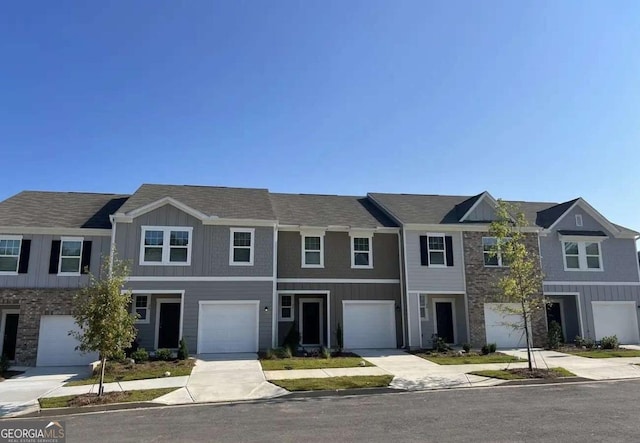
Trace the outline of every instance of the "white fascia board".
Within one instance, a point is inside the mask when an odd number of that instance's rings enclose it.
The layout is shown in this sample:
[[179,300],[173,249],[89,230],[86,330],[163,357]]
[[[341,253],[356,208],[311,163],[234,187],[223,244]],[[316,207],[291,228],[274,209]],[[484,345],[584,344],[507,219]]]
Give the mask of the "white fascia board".
[[277,227],[277,221],[273,220],[242,219],[230,218],[217,218],[215,219],[211,219],[203,220],[203,225],[224,225],[238,227],[248,226],[259,227]]
[[18,235],[23,234],[36,234],[49,235],[72,236],[99,236],[110,237],[112,230],[110,229],[84,228],[73,228],[51,227],[17,227],[0,227],[0,233],[5,234],[14,234]]
[[128,212],[125,215],[135,218],[142,215],[159,208],[168,204],[192,216],[201,220],[204,220],[218,218],[215,216],[209,216],[171,197],[165,197],[158,200]]
[[566,235],[558,234],[560,241],[567,242],[572,242],[579,243],[584,242],[599,243],[609,238],[608,236],[588,236],[570,235]]
[[[474,232],[489,232],[489,224],[464,224],[405,224],[403,228],[407,231],[429,231],[438,232],[442,231],[449,232],[459,232],[463,231]],[[520,229],[521,232],[530,233],[538,233],[542,231],[542,229],[538,227],[525,227]]]

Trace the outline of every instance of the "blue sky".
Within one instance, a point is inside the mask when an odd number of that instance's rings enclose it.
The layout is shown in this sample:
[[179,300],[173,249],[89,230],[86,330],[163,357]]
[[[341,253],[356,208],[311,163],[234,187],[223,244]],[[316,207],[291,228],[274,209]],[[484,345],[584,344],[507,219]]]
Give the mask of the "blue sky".
[[564,201],[581,195],[613,221],[640,230],[638,148],[640,126],[640,3],[632,1],[441,2],[421,1],[151,1],[7,2],[0,17],[0,145],[4,176],[0,194],[2,199],[24,189],[112,192],[133,192],[141,182],[261,187],[280,192],[362,194],[368,191],[418,193],[475,194],[487,189],[496,197],[524,200]]

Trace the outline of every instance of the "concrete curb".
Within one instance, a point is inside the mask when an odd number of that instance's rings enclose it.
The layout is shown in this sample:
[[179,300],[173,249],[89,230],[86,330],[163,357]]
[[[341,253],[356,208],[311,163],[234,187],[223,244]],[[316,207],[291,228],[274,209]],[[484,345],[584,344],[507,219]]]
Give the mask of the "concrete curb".
[[595,380],[577,376],[575,377],[564,377],[552,379],[538,379],[534,378],[530,379],[508,380],[501,384],[501,386],[533,385],[559,384],[566,383],[589,382],[594,382],[605,381],[603,380]]
[[15,417],[7,417],[8,419],[13,418],[33,418],[53,416],[73,415],[77,414],[97,412],[103,412],[117,410],[124,410],[144,408],[162,407],[166,405],[160,403],[146,402],[128,402],[126,403],[115,403],[100,405],[77,407],[53,408],[48,408]]

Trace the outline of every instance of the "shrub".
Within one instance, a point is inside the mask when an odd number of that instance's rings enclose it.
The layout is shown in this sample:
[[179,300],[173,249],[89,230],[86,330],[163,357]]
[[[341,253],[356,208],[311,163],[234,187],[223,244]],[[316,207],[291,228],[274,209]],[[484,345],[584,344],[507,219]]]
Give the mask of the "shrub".
[[268,360],[272,360],[276,359],[276,355],[275,351],[271,348],[270,348],[265,351],[263,358]]
[[481,354],[484,355],[488,355],[490,352],[489,346],[486,344],[481,347]]
[[1,357],[0,355],[0,374],[7,372],[10,366],[10,363],[8,358],[4,353]]
[[185,340],[182,338],[179,343],[179,348],[177,354],[177,358],[180,360],[187,360],[189,357],[189,353],[187,345]]
[[574,340],[575,344],[577,347],[581,347],[584,346],[584,340],[581,336],[577,335]]
[[292,354],[296,352],[299,346],[300,342],[300,334],[296,322],[293,322],[291,327],[285,338],[284,343],[284,347],[289,349]]
[[136,363],[145,362],[149,360],[149,355],[145,348],[138,348],[138,349],[132,352],[130,356]]
[[583,345],[585,348],[590,350],[594,348],[595,344],[595,343],[592,339],[588,338],[587,338],[583,340]]
[[619,343],[618,339],[616,335],[612,335],[614,336],[610,336],[602,337],[601,341],[601,345],[602,349],[618,349],[619,345]]
[[325,359],[330,359],[331,357],[331,351],[327,348],[323,346],[320,351],[320,356]]
[[489,353],[495,353],[497,348],[497,347],[496,343],[488,343]]
[[462,346],[463,349],[465,353],[469,353],[471,348],[471,345],[468,343],[464,343]]
[[342,327],[340,323],[337,324],[336,335],[337,349],[338,353],[342,353],[343,349],[343,332]]
[[547,340],[547,345],[549,349],[559,349],[561,344],[563,340],[561,327],[559,323],[555,321],[551,321],[549,325]]
[[168,361],[172,360],[172,354],[171,350],[167,349],[158,349],[155,354],[155,356],[157,360]]
[[139,349],[139,344],[137,340],[138,339],[134,340],[129,348],[125,349],[125,354],[126,358],[133,358],[132,355],[133,353]]
[[275,358],[285,359],[286,358],[292,358],[293,355],[290,349],[286,347],[282,348],[278,348],[274,350],[273,351]]
[[432,337],[432,344],[433,350],[440,353],[449,351],[449,347],[441,336],[439,338],[437,334],[433,334]]

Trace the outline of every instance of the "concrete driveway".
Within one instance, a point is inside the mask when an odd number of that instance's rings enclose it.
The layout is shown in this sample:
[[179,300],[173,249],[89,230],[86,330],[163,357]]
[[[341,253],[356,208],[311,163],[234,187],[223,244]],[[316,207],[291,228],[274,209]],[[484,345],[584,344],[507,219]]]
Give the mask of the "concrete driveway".
[[84,377],[89,375],[90,371],[88,366],[80,367],[49,367],[27,368],[24,374],[19,375],[7,380],[0,382],[0,417],[5,416],[11,416],[38,409],[38,404],[37,399],[58,388],[71,379],[78,377]]
[[197,361],[185,388],[179,389],[156,400],[158,402],[173,404],[189,402],[217,402],[262,399],[277,397],[288,394],[288,391],[267,382],[256,354],[250,353],[232,354],[201,354],[196,357]]

